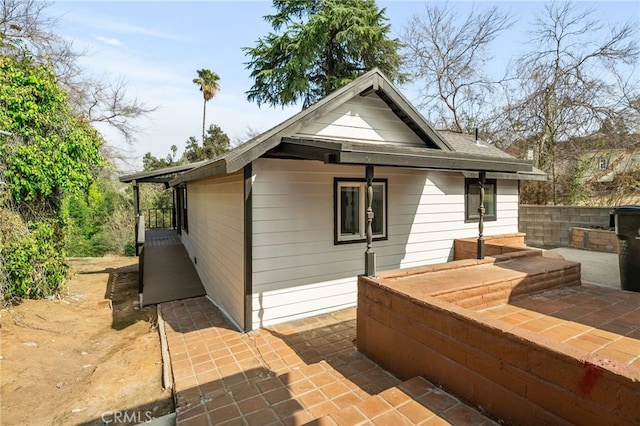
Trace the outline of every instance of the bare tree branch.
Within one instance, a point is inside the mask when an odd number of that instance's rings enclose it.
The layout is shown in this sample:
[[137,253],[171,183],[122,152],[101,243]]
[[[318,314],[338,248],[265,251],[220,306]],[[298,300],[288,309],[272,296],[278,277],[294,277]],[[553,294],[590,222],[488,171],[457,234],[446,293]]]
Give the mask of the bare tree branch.
[[444,127],[461,132],[466,131],[469,123],[478,122],[479,106],[496,83],[483,74],[483,67],[490,58],[488,54],[488,47],[502,31],[510,27],[513,23],[510,16],[494,7],[479,14],[474,10],[460,20],[455,11],[449,5],[441,7],[428,5],[424,15],[414,15],[403,30],[401,38],[404,45],[404,54],[407,66],[413,77],[421,82],[422,86],[420,92],[421,102],[420,107],[428,109],[433,121]]
[[519,132],[519,139],[528,140],[530,149],[534,151],[534,164],[550,174],[552,187],[551,194],[552,202],[557,203],[562,190],[557,184],[562,167],[558,167],[562,156],[566,156],[568,152],[558,148],[558,144],[576,138],[594,134],[608,122],[623,123],[629,128],[638,126],[638,113],[633,114],[632,100],[638,98],[639,93],[638,80],[631,77],[634,71],[630,65],[635,64],[640,53],[637,37],[636,25],[630,23],[617,27],[608,27],[593,18],[593,12],[589,9],[579,9],[575,3],[546,3],[544,13],[537,21],[531,36],[531,50],[523,55],[515,64],[517,84],[508,85],[507,90],[520,95],[509,99],[505,112],[504,128]]
[[57,20],[46,15],[48,3],[35,0],[0,0],[0,54],[13,57],[31,57],[38,63],[46,63],[51,65],[58,78],[60,86],[68,93],[70,103],[79,115],[83,115],[90,123],[107,123],[118,131],[128,143],[132,144],[139,129],[134,121],[153,112],[157,108],[148,105],[136,98],[132,98],[127,95],[125,82],[121,79],[113,81],[106,79],[99,81],[86,78],[84,70],[78,65],[78,60],[88,52],[76,50],[71,42],[65,40],[54,32]]

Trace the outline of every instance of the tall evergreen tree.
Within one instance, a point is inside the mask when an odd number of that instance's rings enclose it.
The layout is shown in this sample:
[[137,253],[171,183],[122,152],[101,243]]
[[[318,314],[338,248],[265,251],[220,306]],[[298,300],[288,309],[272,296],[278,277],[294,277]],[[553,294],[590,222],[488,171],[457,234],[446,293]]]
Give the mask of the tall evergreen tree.
[[211,124],[207,130],[202,146],[199,145],[195,137],[190,137],[186,144],[183,160],[186,162],[194,162],[208,159],[212,159],[226,152],[230,149],[230,139],[226,133],[217,125]]
[[401,58],[398,52],[400,41],[389,37],[390,29],[384,9],[379,9],[374,0],[272,0],[276,13],[264,17],[272,26],[274,31],[257,40],[255,47],[247,47],[243,49],[250,60],[246,65],[255,83],[247,93],[249,101],[255,101],[259,105],[264,104],[285,106],[302,101],[303,107],[307,107],[336,89],[347,84],[362,74],[376,67],[396,81],[404,81],[404,76],[399,70]]

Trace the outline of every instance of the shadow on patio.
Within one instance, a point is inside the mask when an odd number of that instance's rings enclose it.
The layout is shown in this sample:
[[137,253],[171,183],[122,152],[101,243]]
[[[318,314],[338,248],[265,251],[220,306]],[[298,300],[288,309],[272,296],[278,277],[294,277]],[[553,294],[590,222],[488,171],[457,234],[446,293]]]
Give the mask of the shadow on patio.
[[230,327],[220,312],[204,297],[162,304],[176,393],[177,420],[180,425],[203,424],[300,424],[308,423],[353,425],[361,423],[382,422],[389,424],[427,424],[434,422],[449,424],[494,424],[489,419],[422,378],[416,378],[402,382],[357,351],[354,345],[356,331],[355,308],[275,326],[243,334]]

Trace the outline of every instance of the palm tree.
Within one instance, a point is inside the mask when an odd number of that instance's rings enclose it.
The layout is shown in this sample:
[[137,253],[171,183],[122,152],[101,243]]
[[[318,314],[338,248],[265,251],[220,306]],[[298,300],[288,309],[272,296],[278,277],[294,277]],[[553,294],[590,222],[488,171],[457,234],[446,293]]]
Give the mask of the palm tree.
[[202,136],[202,143],[204,143],[205,137],[206,104],[210,100],[215,97],[220,88],[218,81],[220,80],[218,74],[208,69],[200,69],[202,70],[197,70],[198,78],[193,79],[193,83],[198,84],[203,95],[204,100],[203,109]]

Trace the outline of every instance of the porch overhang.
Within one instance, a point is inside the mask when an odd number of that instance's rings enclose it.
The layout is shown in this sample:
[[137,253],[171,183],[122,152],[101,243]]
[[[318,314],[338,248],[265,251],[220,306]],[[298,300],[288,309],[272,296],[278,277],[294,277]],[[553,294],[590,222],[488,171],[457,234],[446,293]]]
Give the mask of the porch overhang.
[[533,173],[533,168],[530,161],[501,157],[484,156],[467,153],[446,151],[428,148],[401,147],[392,145],[341,141],[340,140],[297,138],[283,138],[280,144],[265,156],[270,157],[291,158],[322,161],[329,164],[366,165],[472,172],[484,171],[504,174]]
[[[498,172],[490,172],[486,174],[486,179],[520,180],[525,181],[547,181],[548,178],[546,173],[534,167],[533,167],[531,172],[504,173]],[[479,178],[479,172],[475,171],[463,171],[463,175],[467,178],[475,179]]]
[[168,186],[169,182],[174,179],[180,174],[189,171],[206,163],[208,161],[201,161],[182,165],[163,168],[155,170],[147,171],[125,175],[119,177],[120,182],[127,183],[135,182],[136,183],[163,183]]

